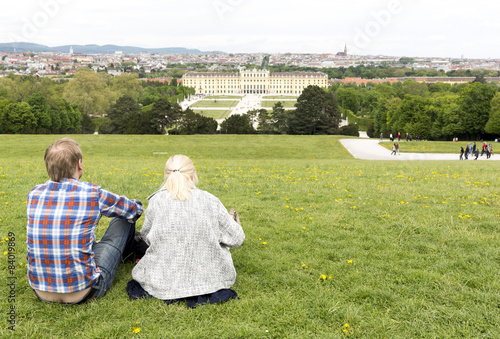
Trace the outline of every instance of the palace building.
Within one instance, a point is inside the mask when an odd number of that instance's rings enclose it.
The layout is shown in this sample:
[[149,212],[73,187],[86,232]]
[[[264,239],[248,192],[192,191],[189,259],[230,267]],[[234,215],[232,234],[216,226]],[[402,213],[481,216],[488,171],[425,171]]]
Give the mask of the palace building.
[[233,94],[281,94],[300,95],[305,87],[311,85],[315,85],[326,88],[328,85],[328,77],[325,73],[317,72],[277,73],[272,73],[267,70],[258,70],[255,69],[242,71],[238,73],[208,72],[191,72],[187,73],[182,77],[183,86],[195,88],[196,94],[218,94],[222,95]]

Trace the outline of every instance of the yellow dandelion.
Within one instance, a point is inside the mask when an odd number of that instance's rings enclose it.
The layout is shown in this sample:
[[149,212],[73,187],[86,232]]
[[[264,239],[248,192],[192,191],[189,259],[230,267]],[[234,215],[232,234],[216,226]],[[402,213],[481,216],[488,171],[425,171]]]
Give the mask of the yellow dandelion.
[[262,242],[263,245],[267,245],[267,242]]
[[348,260],[347,263],[349,264],[353,263],[353,260]]
[[321,275],[320,278],[322,280],[326,280],[327,278],[327,276],[325,275]]
[[133,333],[138,333],[142,330],[140,328],[136,327],[135,326],[132,330]]

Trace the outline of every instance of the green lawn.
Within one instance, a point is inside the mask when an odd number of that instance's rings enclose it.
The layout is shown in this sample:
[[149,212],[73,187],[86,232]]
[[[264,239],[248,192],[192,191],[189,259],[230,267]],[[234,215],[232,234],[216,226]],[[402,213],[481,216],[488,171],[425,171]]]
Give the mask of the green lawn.
[[229,95],[214,95],[212,96],[206,96],[205,99],[241,99],[242,97],[243,96]]
[[194,112],[200,114],[204,116],[211,117],[215,119],[224,119],[228,117],[232,111],[230,110],[203,110],[195,109]]
[[278,95],[268,95],[270,96],[265,95],[264,97],[263,95],[263,99],[295,99],[296,101],[297,97],[298,96],[294,96]]
[[[190,156],[197,167],[200,188],[218,196],[227,208],[234,207],[240,215],[246,238],[244,246],[231,251],[238,276],[234,288],[241,298],[221,305],[207,305],[188,310],[185,305],[166,305],[158,300],[130,301],[124,289],[131,278],[132,263],[120,266],[113,287],[103,299],[80,306],[51,305],[39,301],[30,289],[26,277],[26,196],[32,187],[47,180],[43,158],[46,147],[60,135],[20,136],[2,135],[0,153],[0,235],[3,241],[11,231],[15,236],[15,301],[9,301],[11,275],[7,263],[8,241],[1,244],[4,257],[2,264],[1,305],[3,320],[0,332],[1,338],[169,338],[479,338],[500,338],[500,229],[500,183],[497,162],[367,161],[353,159],[338,141],[339,137],[325,136],[218,135],[212,136],[140,136],[74,135],[84,151],[84,180],[91,181],[107,189],[147,203],[146,197],[159,188],[163,180],[163,168],[169,155],[181,153]],[[15,332],[8,330],[8,311],[15,306]],[[108,221],[103,217],[97,235],[102,236]]]
[[[261,106],[264,107],[274,107],[274,106],[278,101],[273,101],[265,100],[261,102]],[[283,107],[287,108],[291,108],[295,107],[296,101],[281,101]]]
[[[404,139],[399,142],[401,152],[422,153],[460,153],[460,148],[463,147],[465,151],[465,147],[470,143],[473,145],[474,141],[461,141],[457,142],[447,141],[417,141],[406,142]],[[494,154],[496,148],[500,148],[499,144],[492,141],[486,140],[487,144],[492,144]],[[393,142],[387,142],[385,141],[380,144],[385,147],[392,150]],[[476,141],[476,147],[481,151],[483,143]]]
[[190,106],[191,108],[200,107],[234,107],[238,104],[239,100],[202,100],[197,102]]

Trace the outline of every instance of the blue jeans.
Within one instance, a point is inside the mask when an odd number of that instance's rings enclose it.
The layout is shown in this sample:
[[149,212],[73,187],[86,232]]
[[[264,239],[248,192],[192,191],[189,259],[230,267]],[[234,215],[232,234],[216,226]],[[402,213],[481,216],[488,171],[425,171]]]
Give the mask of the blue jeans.
[[88,301],[102,297],[108,291],[112,284],[118,267],[123,257],[125,259],[128,255],[132,253],[132,249],[135,233],[135,223],[130,223],[126,220],[114,218],[110,222],[109,226],[101,240],[93,245],[94,259],[100,271],[100,276],[94,283],[88,296],[82,302]]

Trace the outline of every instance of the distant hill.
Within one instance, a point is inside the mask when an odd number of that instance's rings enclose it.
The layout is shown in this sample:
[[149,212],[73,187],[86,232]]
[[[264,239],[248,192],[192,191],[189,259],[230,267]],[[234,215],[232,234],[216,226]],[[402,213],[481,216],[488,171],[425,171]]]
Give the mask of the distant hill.
[[74,53],[91,54],[106,54],[113,53],[117,51],[121,51],[126,54],[134,54],[143,52],[147,52],[155,54],[165,53],[174,54],[186,54],[209,53],[224,53],[222,52],[204,52],[197,49],[189,49],[181,47],[155,48],[145,48],[129,46],[105,45],[101,46],[93,44],[89,45],[71,45],[51,47],[34,43],[20,42],[13,43],[0,43],[0,52],[7,53],[15,53],[32,52],[36,53],[45,52],[56,52],[69,53],[71,46]]

